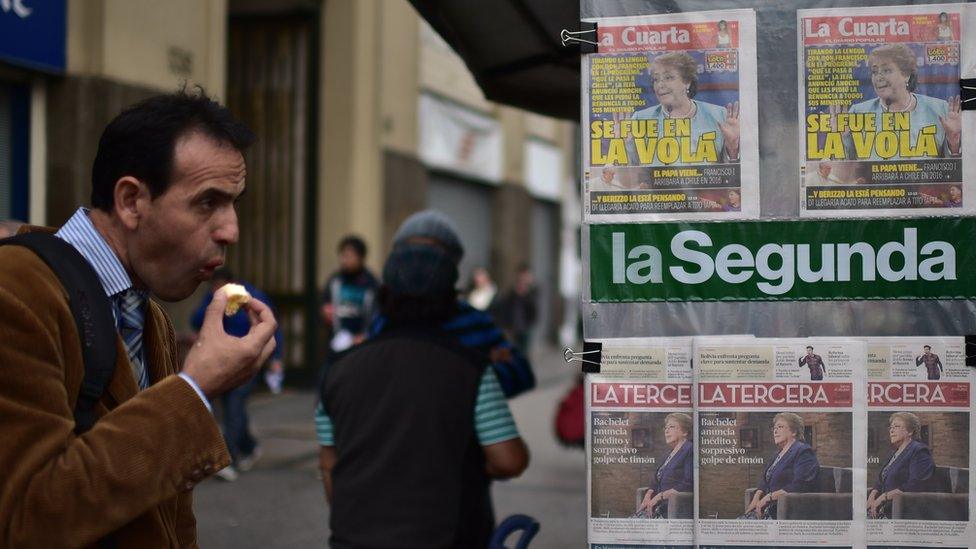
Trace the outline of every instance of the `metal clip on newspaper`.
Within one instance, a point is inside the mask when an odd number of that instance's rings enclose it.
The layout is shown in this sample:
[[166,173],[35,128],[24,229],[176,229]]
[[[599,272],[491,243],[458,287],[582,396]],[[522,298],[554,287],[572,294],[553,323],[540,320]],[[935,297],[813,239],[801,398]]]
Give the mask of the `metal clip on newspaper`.
[[[580,52],[584,54],[598,53],[598,43],[595,39],[597,38],[597,23],[579,22],[580,31],[571,31],[567,29],[562,29],[560,33],[561,44],[566,48],[570,42],[575,42],[579,44]],[[593,39],[580,38],[581,35],[590,35]]]
[[961,106],[962,110],[976,110],[976,78],[969,79],[960,79],[960,86]]
[[584,342],[584,349],[581,353],[569,348],[564,349],[564,359],[567,363],[580,362],[583,373],[600,373],[602,354],[602,343],[596,342]]

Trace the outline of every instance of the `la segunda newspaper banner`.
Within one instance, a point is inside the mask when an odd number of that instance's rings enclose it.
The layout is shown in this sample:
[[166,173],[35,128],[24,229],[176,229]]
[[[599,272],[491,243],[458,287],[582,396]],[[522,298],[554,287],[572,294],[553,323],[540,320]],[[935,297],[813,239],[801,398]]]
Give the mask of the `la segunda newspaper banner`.
[[864,547],[864,468],[855,466],[865,460],[864,422],[857,419],[866,402],[865,368],[866,348],[862,341],[836,338],[761,339],[737,338],[695,338],[694,347],[697,463],[695,540],[698,545],[747,545],[757,547],[784,544],[848,547]]
[[727,10],[650,16],[593,19],[598,25],[599,53],[584,56],[582,70],[582,125],[586,136],[583,140],[583,203],[586,222],[756,218],[759,214],[758,131],[757,116],[755,15],[752,10]]
[[966,367],[966,346],[964,337],[894,337],[866,339],[868,356],[868,383],[866,488],[867,538],[869,546],[960,547],[971,545],[976,537],[972,519],[973,497],[969,475],[975,464],[972,443],[976,434],[972,419],[974,404],[972,392],[973,368]]
[[721,223],[658,223],[596,224],[588,226],[590,299],[594,302],[805,300],[896,299],[970,299],[976,295],[976,254],[970,253],[976,222],[975,217],[943,217],[924,219],[749,221]]
[[961,67],[971,65],[972,41],[968,40],[964,4],[798,10],[801,216],[819,217],[920,215],[925,214],[957,215],[976,211],[976,180],[972,166],[974,114],[961,111],[960,86]]
[[591,547],[656,547],[691,548],[693,543],[693,474],[691,338],[628,338],[603,340],[601,373],[586,375],[586,399],[588,475],[588,537]]

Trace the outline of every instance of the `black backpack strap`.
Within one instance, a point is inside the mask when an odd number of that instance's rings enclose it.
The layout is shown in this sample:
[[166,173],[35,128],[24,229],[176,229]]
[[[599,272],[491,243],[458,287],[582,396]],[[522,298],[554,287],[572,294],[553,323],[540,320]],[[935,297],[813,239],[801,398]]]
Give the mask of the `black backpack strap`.
[[80,339],[85,371],[74,412],[76,434],[81,434],[89,430],[95,423],[94,407],[100,400],[114,373],[117,358],[116,345],[117,334],[110,301],[94,269],[82,255],[71,245],[50,233],[31,232],[0,240],[0,245],[18,245],[30,249],[40,257],[58,277],[68,294],[70,307]]

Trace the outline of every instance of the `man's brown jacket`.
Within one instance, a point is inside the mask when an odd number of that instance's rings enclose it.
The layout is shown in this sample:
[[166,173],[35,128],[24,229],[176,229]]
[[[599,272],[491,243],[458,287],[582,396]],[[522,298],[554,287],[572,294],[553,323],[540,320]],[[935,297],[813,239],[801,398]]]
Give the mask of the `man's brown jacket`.
[[145,350],[152,386],[139,392],[121,337],[117,339],[117,363],[112,380],[95,412],[101,416],[92,429],[79,437],[74,434],[73,412],[84,370],[80,342],[64,289],[55,274],[31,250],[18,246],[0,246],[0,547],[88,547],[111,533],[118,548],[196,547],[196,525],[192,510],[191,490],[201,479],[231,463],[214,418],[189,384],[175,375],[179,369],[174,331],[171,322],[157,303],[149,302],[144,331]]

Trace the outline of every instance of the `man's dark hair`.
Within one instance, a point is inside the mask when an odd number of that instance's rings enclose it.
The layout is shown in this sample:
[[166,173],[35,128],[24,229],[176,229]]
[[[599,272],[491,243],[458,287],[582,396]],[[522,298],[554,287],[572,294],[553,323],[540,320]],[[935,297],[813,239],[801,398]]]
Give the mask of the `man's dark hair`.
[[365,258],[367,254],[367,246],[363,239],[355,235],[345,235],[340,241],[337,247],[337,251],[340,252],[347,248],[352,248],[355,253],[361,258]]
[[807,346],[806,349],[811,350],[812,350],[815,348],[811,346]]
[[931,346],[929,345],[924,345],[923,347],[924,349],[928,349],[931,350]]
[[234,118],[228,109],[207,96],[202,88],[198,88],[194,94],[183,90],[176,93],[154,96],[127,108],[110,122],[102,134],[92,169],[92,188],[91,203],[94,208],[109,211],[113,207],[115,183],[123,176],[132,176],[146,183],[153,199],[165,193],[171,183],[176,142],[190,132],[197,131],[242,152],[255,140],[254,134],[242,123]]

